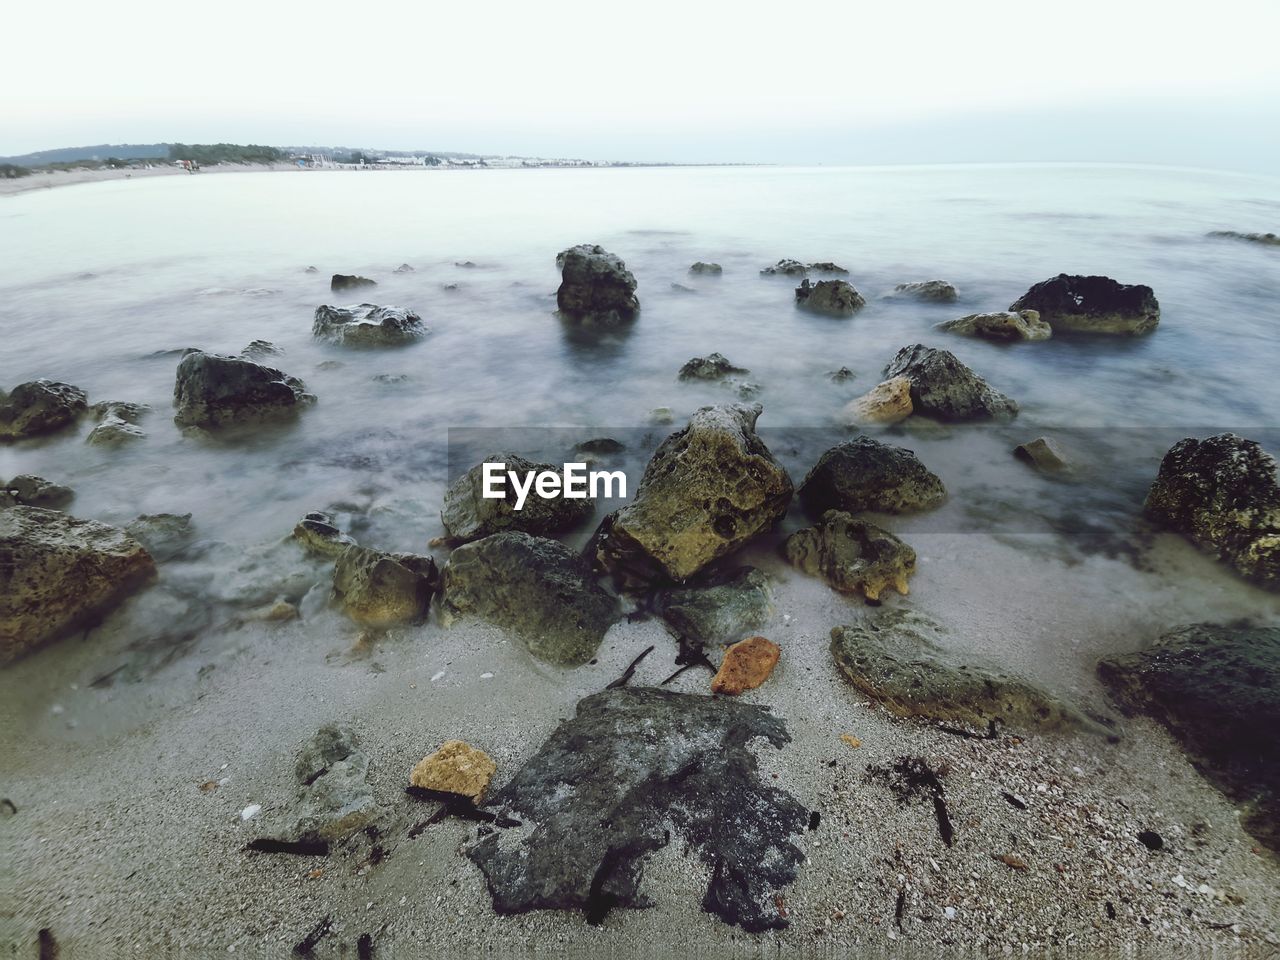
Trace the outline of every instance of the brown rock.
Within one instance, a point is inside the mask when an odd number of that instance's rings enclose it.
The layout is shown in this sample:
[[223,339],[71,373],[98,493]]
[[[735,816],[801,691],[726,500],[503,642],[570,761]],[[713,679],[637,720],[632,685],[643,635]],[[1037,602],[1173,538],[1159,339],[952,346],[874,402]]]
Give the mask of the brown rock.
[[841,411],[839,418],[842,423],[853,425],[877,423],[888,424],[899,422],[912,414],[913,408],[910,392],[911,381],[903,375],[882,382],[867,393],[851,402]]
[[861,593],[869,600],[878,600],[884,591],[891,588],[906,596],[908,592],[908,578],[915,572],[916,556],[913,549],[886,530],[842,511],[830,510],[815,525],[792,534],[784,543],[783,552],[788,562],[804,572],[823,579],[832,587],[841,593]]
[[712,693],[736,696],[744,691],[757,688],[770,676],[780,657],[780,647],[762,636],[753,636],[732,645],[727,650],[721,665],[711,684]]
[[421,760],[413,769],[410,775],[411,786],[465,796],[474,801],[480,800],[497,768],[495,763],[487,754],[458,739],[445,742],[438,750]]

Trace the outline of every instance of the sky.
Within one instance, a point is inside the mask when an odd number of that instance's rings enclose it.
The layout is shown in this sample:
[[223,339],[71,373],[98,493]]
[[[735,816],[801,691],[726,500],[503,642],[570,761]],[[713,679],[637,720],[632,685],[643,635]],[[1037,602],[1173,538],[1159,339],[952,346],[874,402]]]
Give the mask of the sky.
[[803,3],[705,0],[515,2],[496,0],[330,2],[132,0],[123,4],[61,0],[8,5],[2,20],[8,40],[0,65],[0,156],[84,144],[160,141],[338,145],[621,160],[690,162],[873,163],[1038,160],[1134,161],[1280,173],[1280,74],[1273,45],[1280,32],[1280,0],[1219,0],[1209,5],[1149,0],[1082,0],[1052,5],[1034,0],[881,0],[807,0]]

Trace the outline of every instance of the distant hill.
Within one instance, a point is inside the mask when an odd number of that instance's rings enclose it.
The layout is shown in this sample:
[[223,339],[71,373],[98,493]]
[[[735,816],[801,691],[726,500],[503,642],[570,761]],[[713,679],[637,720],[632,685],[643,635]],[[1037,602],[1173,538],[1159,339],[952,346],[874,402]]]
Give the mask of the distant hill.
[[169,144],[163,143],[148,144],[107,144],[46,150],[18,156],[0,157],[0,161],[28,167],[96,160],[104,161],[109,158],[123,159],[167,159],[169,155]]

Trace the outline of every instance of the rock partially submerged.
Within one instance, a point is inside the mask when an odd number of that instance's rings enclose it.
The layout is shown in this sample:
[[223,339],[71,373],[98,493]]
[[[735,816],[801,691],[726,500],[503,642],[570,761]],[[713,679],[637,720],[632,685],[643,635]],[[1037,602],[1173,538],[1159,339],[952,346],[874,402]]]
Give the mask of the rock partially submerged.
[[352,729],[342,725],[330,724],[323,727],[303,746],[295,762],[295,776],[300,788],[294,806],[284,819],[282,834],[295,841],[320,839],[331,842],[340,842],[371,823],[385,811],[376,801],[368,780],[370,758],[358,745],[358,739]]
[[446,624],[469,615],[509,630],[522,640],[533,655],[556,664],[577,665],[590,661],[617,614],[617,601],[593,580],[584,560],[560,542],[511,530],[460,546],[451,555],[442,572],[442,618]]
[[1229,433],[1198,440],[1190,437],[1175,444],[1164,457],[1157,477],[1148,494],[1144,508],[1145,516],[1164,527],[1181,533],[1203,548],[1213,552],[1245,577],[1271,589],[1280,589],[1280,485],[1277,480],[1275,459],[1254,442]]
[[402,307],[362,303],[345,307],[323,305],[317,308],[314,315],[313,336],[334,343],[352,346],[398,346],[415,342],[430,332],[417,314]]
[[305,549],[314,554],[329,558],[336,558],[357,541],[340,530],[333,516],[323,512],[312,512],[305,515],[294,528],[292,536],[302,544]]
[[1269,246],[1280,246],[1280,236],[1274,233],[1245,233],[1234,231],[1212,231],[1207,235],[1214,238],[1222,238],[1238,240]]
[[910,299],[922,302],[939,303],[954,303],[958,298],[958,292],[954,285],[941,279],[897,284],[890,295],[892,297]]
[[1039,470],[1048,472],[1061,471],[1069,466],[1068,459],[1051,437],[1040,437],[1015,447],[1013,452],[1015,456]]
[[662,592],[656,599],[656,607],[661,616],[681,638],[690,643],[706,648],[738,640],[747,634],[764,626],[775,613],[773,593],[768,576],[762,571],[752,567],[742,567],[727,573],[703,586]]
[[126,532],[145,547],[155,560],[163,562],[181,555],[191,546],[195,533],[192,524],[192,514],[159,513],[139,516],[125,525]]
[[1138,335],[1150,333],[1159,323],[1159,304],[1151,288],[1145,285],[1125,285],[1107,277],[1060,274],[1056,277],[1036,284],[1010,306],[1011,311],[1035,310],[1057,332],[1086,333],[1118,335]]
[[723,270],[721,264],[698,261],[692,264],[689,270],[689,274],[702,275],[713,275],[718,276],[722,274]]
[[664,440],[648,463],[632,502],[605,519],[594,543],[596,563],[627,586],[662,580],[685,582],[712,562],[731,553],[776,524],[784,516],[794,490],[789,475],[754,431],[762,408],[758,403],[703,407],[692,416],[688,426]]
[[635,278],[620,258],[597,245],[583,244],[561,251],[555,262],[562,273],[562,282],[557,293],[557,304],[562,315],[575,320],[605,325],[616,325],[634,320],[639,310],[639,302],[635,294],[637,284]]
[[431,557],[402,553],[385,553],[357,546],[348,546],[338,557],[334,567],[333,594],[348,615],[358,623],[375,628],[382,628],[419,623],[426,618],[431,598],[439,579],[435,563]]
[[727,649],[723,660],[711,683],[712,694],[735,696],[760,686],[768,679],[779,660],[781,651],[777,644],[761,636],[753,636],[732,645]]
[[1274,850],[1280,851],[1280,714],[1280,629],[1274,626],[1234,629],[1200,623],[1169,632],[1143,651],[1100,661],[1098,671],[1127,712],[1148,714],[1167,727],[1182,744],[1202,772],[1236,802],[1246,806],[1245,827]]
[[747,369],[735,366],[722,355],[717,352],[711,354],[707,357],[695,357],[686,362],[681,368],[678,374],[678,380],[722,380],[734,374],[746,374],[751,372]]
[[865,305],[865,300],[852,285],[842,280],[822,280],[813,284],[806,278],[795,291],[796,303],[807,310],[837,316],[851,316]]
[[135,440],[145,438],[146,434],[137,424],[152,409],[149,405],[130,402],[112,401],[95,404],[90,410],[98,419],[98,423],[86,438],[87,443],[98,446],[118,447]]
[[[505,480],[507,470],[523,475],[547,471],[558,472],[559,468],[550,464],[536,463],[513,453],[493,453],[460,477],[446,490],[441,517],[448,543],[465,543],[508,530],[522,531],[538,536],[552,537],[568,531],[584,522],[594,512],[594,502],[591,498],[541,497],[531,490],[521,509],[515,510],[518,496],[511,483]],[[485,462],[502,464],[504,498],[487,498],[483,496],[484,486],[483,466]]]
[[34,475],[19,475],[0,487],[0,507],[18,505],[56,509],[66,506],[74,497],[74,491],[70,488]]
[[375,286],[377,281],[357,275],[348,275],[334,274],[331,279],[331,292],[338,292]]
[[243,358],[223,356],[195,351],[184,356],[177,369],[174,397],[177,410],[174,419],[178,425],[215,428],[234,424],[293,417],[303,408],[314,401],[314,397],[306,392],[303,382],[278,370]]
[[832,510],[827,512],[815,526],[797,531],[786,540],[783,549],[787,561],[807,574],[823,579],[834,589],[842,593],[862,593],[869,601],[877,601],[885,590],[891,588],[905,596],[908,592],[908,578],[915,573],[916,555],[914,550],[891,533],[873,524],[856,518],[845,512]]
[[997,342],[1042,341],[1052,337],[1052,327],[1041,319],[1038,311],[1029,309],[1018,311],[1006,311],[974,314],[938,324],[936,329],[961,335],[981,338]]
[[855,624],[835,627],[831,633],[831,653],[840,671],[858,690],[897,716],[960,725],[976,731],[989,731],[993,723],[1025,730],[1056,730],[1097,727],[1075,708],[994,665],[947,649],[947,629],[914,610],[886,609]]
[[852,513],[874,511],[898,514],[932,509],[945,501],[946,493],[942,481],[927,468],[911,450],[879,442],[871,437],[859,436],[835,446],[823,453],[800,487],[799,497],[809,517],[820,517],[828,510],[840,510]]
[[509,914],[547,908],[583,910],[590,922],[599,922],[610,909],[651,906],[641,890],[645,859],[677,837],[711,873],[702,908],[752,933],[788,926],[780,892],[793,881],[806,856],[791,838],[805,829],[810,812],[788,794],[762,780],[749,742],[761,737],[779,749],[790,740],[784,724],[763,706],[630,686],[593,695],[579,702],[575,718],[562,722],[534,756],[485,806],[519,819],[523,826],[482,835],[465,852],[485,875],[496,912]]
[[54,433],[74,424],[87,408],[85,391],[71,385],[46,379],[39,379],[20,384],[7,394],[0,390],[0,443],[25,439]]
[[1018,410],[1017,402],[991,388],[985,381],[950,352],[917,344],[899,350],[884,372],[885,378],[906,377],[910,382],[910,395],[914,412],[926,414],[944,421],[962,421],[980,419],[1008,420],[1015,416]]
[[791,277],[807,277],[808,269],[803,263],[790,259],[782,259],[775,264],[764,268],[759,272],[763,276],[781,275]]
[[899,422],[912,414],[914,409],[911,394],[911,380],[905,376],[898,376],[882,382],[862,396],[853,400],[842,409],[837,419],[846,425],[853,426],[872,424],[890,424]]
[[464,797],[476,803],[481,800],[497,767],[493,760],[485,753],[462,741],[449,740],[433,753],[423,758],[410,772],[410,786]]
[[58,511],[26,506],[14,506],[0,511],[0,666],[37,647],[92,622],[141,587],[155,574],[155,563],[142,545],[119,529],[95,521],[78,519]]

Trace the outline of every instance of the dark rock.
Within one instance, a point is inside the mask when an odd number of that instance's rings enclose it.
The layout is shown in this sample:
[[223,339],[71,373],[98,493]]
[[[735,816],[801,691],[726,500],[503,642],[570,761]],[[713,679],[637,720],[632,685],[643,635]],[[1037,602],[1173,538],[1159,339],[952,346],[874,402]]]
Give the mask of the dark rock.
[[456,548],[442,571],[442,619],[447,623],[470,615],[510,630],[522,639],[533,655],[556,664],[577,665],[590,661],[617,614],[617,601],[592,580],[589,569],[580,557],[560,542],[510,530]]
[[[573,529],[592,515],[595,506],[592,498],[572,499],[561,496],[542,498],[531,488],[521,510],[514,509],[519,498],[505,474],[509,470],[524,476],[530,472],[559,471],[554,465],[530,461],[512,453],[493,453],[460,477],[446,490],[441,517],[448,541],[456,543],[472,541],[506,530],[522,531],[538,536],[554,536]],[[484,462],[503,464],[504,499],[484,498]]]
[[912,299],[923,302],[940,303],[954,303],[958,298],[958,292],[952,283],[940,280],[931,280],[918,282],[902,283],[895,286],[891,295],[892,297]]
[[415,272],[415,268],[407,263],[403,263],[393,270],[394,273],[400,274],[411,273]]
[[1069,464],[1066,457],[1051,438],[1041,437],[1019,445],[1013,451],[1015,456],[1039,470],[1051,472],[1066,469]]
[[439,579],[434,560],[429,557],[400,553],[384,553],[353,545],[341,551],[334,566],[333,593],[347,614],[358,623],[377,628],[419,623],[426,618],[431,598]]
[[792,480],[755,432],[756,421],[763,409],[758,403],[704,407],[693,414],[687,427],[664,440],[648,463],[632,502],[604,520],[594,545],[594,561],[628,587],[659,580],[686,581],[713,561],[732,553],[756,536],[772,528],[785,514],[793,492]]
[[784,259],[761,270],[760,274],[764,276],[783,275],[790,277],[806,277],[809,269],[803,264],[797,261],[789,259]]
[[942,481],[925,467],[912,451],[880,442],[865,436],[858,436],[826,451],[810,471],[799,489],[800,501],[811,518],[818,518],[831,509],[851,512],[874,511],[898,514],[931,509],[945,501],[946,493]]
[[162,562],[180,556],[191,546],[195,533],[191,523],[192,514],[159,513],[150,515],[141,515],[126,525],[125,529],[128,534],[143,545],[155,559]]
[[640,891],[646,857],[673,839],[665,832],[669,827],[712,873],[702,908],[753,933],[787,926],[780,892],[793,881],[805,855],[791,840],[809,824],[809,811],[784,791],[762,782],[749,742],[761,737],[779,749],[790,740],[783,723],[761,706],[630,686],[597,694],[580,701],[574,719],[562,722],[542,747],[485,806],[508,812],[525,825],[522,829],[482,835],[465,853],[485,874],[497,913],[510,914],[536,909],[583,909],[595,923],[611,908],[637,908],[651,905]]
[[620,258],[597,245],[582,244],[562,251],[557,257],[557,266],[562,272],[562,282],[557,293],[557,303],[561,314],[575,320],[606,325],[613,325],[634,320],[639,310],[639,302],[635,295],[636,280]]
[[57,484],[40,477],[31,475],[20,475],[15,477],[1,488],[10,495],[14,504],[52,509],[59,509],[67,505],[75,496],[71,488]]
[[813,284],[806,278],[795,291],[796,304],[813,311],[838,316],[851,316],[865,305],[865,300],[853,286],[842,280],[823,280]]
[[626,448],[623,443],[615,439],[607,437],[601,437],[582,441],[575,445],[574,452],[579,455],[605,455],[623,452]]
[[331,292],[339,292],[354,289],[376,286],[376,281],[361,276],[334,274],[331,279]]
[[1167,727],[1189,754],[1199,770],[1245,810],[1244,826],[1273,850],[1280,850],[1280,741],[1275,732],[1280,729],[1280,628],[1273,626],[1237,629],[1201,624],[1184,627],[1163,636],[1146,650],[1100,661],[1097,671],[1127,711],[1149,715]]
[[908,594],[908,578],[915,572],[916,556],[913,549],[886,530],[841,511],[832,510],[826,513],[816,525],[796,532],[785,541],[783,549],[787,561],[809,575],[822,578],[834,589],[843,593],[862,593],[868,600],[877,601],[884,590],[893,588],[903,595]]
[[182,426],[218,427],[234,423],[292,417],[315,398],[306,393],[303,382],[278,370],[246,359],[197,352],[185,355],[178,366],[175,387],[176,423]]
[[0,664],[8,663],[27,652],[89,623],[125,599],[155,574],[155,564],[143,546],[119,529],[94,521],[78,519],[58,511],[26,506],[14,506],[0,511]]
[[909,609],[885,609],[857,624],[836,627],[831,633],[831,653],[841,673],[861,692],[897,716],[957,724],[985,733],[993,722],[1026,730],[1097,729],[1081,712],[1022,679],[1004,672],[999,666],[951,651],[947,638],[948,631],[931,619]]
[[698,261],[691,265],[689,269],[689,274],[702,275],[721,275],[723,271],[721,264]]
[[842,275],[849,275],[849,270],[828,260],[823,262],[816,262],[808,264],[808,269],[815,272]]
[[937,329],[966,336],[972,336],[997,342],[1042,341],[1052,337],[1052,327],[1043,321],[1036,310],[1023,310],[1019,312],[1008,311],[974,314],[938,324]]
[[852,380],[856,377],[856,373],[851,369],[846,366],[830,372],[827,375],[832,382],[839,383],[843,383]]
[[415,342],[430,332],[417,314],[400,307],[363,303],[358,305],[343,307],[324,305],[317,308],[314,315],[313,336],[335,343],[354,346],[394,346]]
[[1036,284],[1009,307],[1011,311],[1034,310],[1057,332],[1067,332],[1124,335],[1149,334],[1159,323],[1159,305],[1150,286],[1121,284],[1107,277],[1060,274],[1055,278]]
[[704,380],[721,380],[733,374],[743,374],[750,373],[747,369],[735,366],[719,353],[712,353],[707,358],[698,357],[692,358],[683,365],[678,374],[678,379],[683,380],[699,379]]
[[926,414],[944,421],[961,421],[979,419],[1007,420],[1016,415],[1018,408],[1016,402],[991,388],[985,381],[950,352],[916,344],[899,350],[884,372],[886,381],[903,375],[911,382],[910,394],[914,412]]
[[1163,838],[1158,832],[1150,830],[1142,830],[1137,835],[1138,841],[1151,851],[1156,851],[1161,850],[1164,846],[1164,842]]
[[1213,231],[1207,235],[1211,237],[1240,240],[1270,246],[1280,246],[1280,237],[1273,233],[1244,233],[1233,231]]
[[738,640],[765,625],[775,611],[773,595],[769,579],[764,572],[752,567],[742,567],[727,573],[702,586],[684,589],[664,591],[656,598],[656,606],[661,616],[682,639],[705,648],[711,648]]
[[356,541],[341,531],[331,515],[323,512],[313,512],[305,515],[294,528],[292,535],[298,541],[310,552],[324,557],[335,558],[344,552],[348,546],[355,545]]
[[53,433],[73,424],[86,410],[86,396],[83,390],[68,384],[44,379],[40,379],[18,385],[7,395],[0,391],[0,442],[19,440]]
[[456,261],[454,266],[461,268],[472,269],[477,267],[477,264],[472,261],[469,260],[465,261]]
[[1157,478],[1148,493],[1144,508],[1145,515],[1159,525],[1181,533],[1206,550],[1210,550],[1245,577],[1271,589],[1280,589],[1280,488],[1276,474],[1276,461],[1255,442],[1230,434],[1221,434],[1202,440],[1187,438],[1174,445],[1163,459]]

